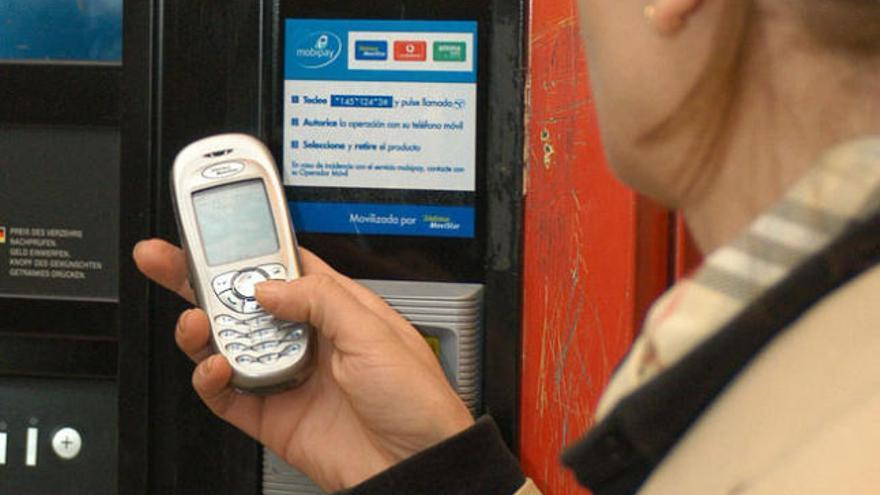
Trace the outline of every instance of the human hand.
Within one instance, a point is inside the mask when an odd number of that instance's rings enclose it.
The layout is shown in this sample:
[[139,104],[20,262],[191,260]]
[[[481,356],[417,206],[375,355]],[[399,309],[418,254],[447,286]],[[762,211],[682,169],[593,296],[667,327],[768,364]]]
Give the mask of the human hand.
[[[323,490],[334,491],[356,484],[474,424],[472,416],[447,381],[435,355],[418,332],[377,295],[334,270],[309,251],[301,249],[304,277],[291,282],[265,282],[257,286],[256,297],[265,310],[284,320],[308,322],[315,328],[318,348],[316,369],[310,378],[298,388],[266,396],[247,395],[229,387],[232,370],[223,355],[213,355],[209,343],[210,330],[208,316],[200,309],[189,309],[180,316],[175,333],[176,343],[197,365],[191,380],[197,393],[214,413],[254,438],[314,480]],[[164,241],[154,239],[139,243],[133,252],[137,266],[148,277],[194,304],[193,292],[188,283],[185,254],[180,249]]]

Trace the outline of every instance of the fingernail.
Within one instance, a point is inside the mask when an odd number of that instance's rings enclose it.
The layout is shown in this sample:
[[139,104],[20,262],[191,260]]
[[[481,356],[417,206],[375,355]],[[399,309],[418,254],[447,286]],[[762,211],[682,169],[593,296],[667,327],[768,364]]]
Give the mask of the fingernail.
[[187,331],[186,329],[188,325],[187,322],[191,312],[192,312],[192,309],[186,309],[182,314],[179,320],[178,326],[178,330],[179,334],[184,335]]
[[142,247],[145,242],[146,241],[140,241],[135,244],[135,245],[132,251],[132,256],[137,259],[137,253],[141,247]]
[[256,290],[255,294],[258,299],[265,303],[274,302],[279,296],[282,289],[283,291],[284,282],[276,281],[265,281],[254,286]]
[[211,356],[205,360],[201,365],[199,369],[200,374],[204,377],[208,377],[210,375],[215,363],[216,356]]

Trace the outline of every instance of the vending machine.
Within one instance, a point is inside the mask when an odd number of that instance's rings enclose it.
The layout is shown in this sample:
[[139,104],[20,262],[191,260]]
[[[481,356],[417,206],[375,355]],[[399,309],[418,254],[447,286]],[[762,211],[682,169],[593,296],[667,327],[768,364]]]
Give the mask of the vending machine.
[[0,3],[0,336],[0,495],[150,495],[154,494],[293,495],[321,493],[310,480],[210,413],[191,389],[192,363],[174,345],[173,328],[186,302],[146,280],[132,263],[131,250],[138,241],[155,236],[178,242],[168,179],[175,155],[190,142],[214,134],[240,131],[260,138],[274,155],[300,243],[377,293],[414,324],[437,355],[447,377],[474,415],[491,414],[526,472],[547,494],[575,492],[575,481],[557,465],[558,451],[589,424],[600,390],[634,336],[643,311],[683,265],[673,217],[619,186],[605,170],[573,1],[531,3],[520,0],[399,0],[393,3],[338,0],[8,0]]
[[117,471],[119,299],[118,280],[120,146],[122,1],[81,1],[11,0],[0,5],[0,251],[0,429],[0,493],[21,495],[62,494],[116,494]]
[[[244,132],[264,140],[276,159],[299,242],[342,272],[371,288],[414,324],[435,351],[448,378],[474,415],[492,413],[510,446],[516,448],[519,380],[522,204],[523,196],[523,4],[492,0],[477,2],[412,0],[382,4],[349,1],[155,0],[126,4],[125,110],[122,157],[132,167],[123,180],[128,189],[121,200],[145,235],[178,241],[168,187],[170,166],[177,152],[194,140],[222,132]],[[172,330],[184,303],[172,294],[138,278],[129,260],[122,260],[122,321],[132,323],[120,346],[121,359],[147,365],[126,372],[120,398],[147,420],[144,428],[126,433],[134,449],[121,459],[144,483],[121,481],[122,493],[320,494],[312,482],[209,413],[190,388],[191,363],[174,346]]]

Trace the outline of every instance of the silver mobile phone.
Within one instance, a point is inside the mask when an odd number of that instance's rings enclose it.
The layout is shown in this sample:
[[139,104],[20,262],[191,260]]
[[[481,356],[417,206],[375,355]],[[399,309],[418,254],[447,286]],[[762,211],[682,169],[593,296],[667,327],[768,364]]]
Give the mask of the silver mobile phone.
[[300,384],[308,377],[314,364],[315,342],[310,325],[279,320],[264,311],[254,297],[256,284],[268,280],[291,280],[301,276],[301,268],[292,224],[275,163],[269,151],[259,140],[245,134],[223,134],[202,139],[187,146],[176,156],[171,181],[172,196],[181,240],[188,257],[190,278],[198,303],[211,319],[212,344],[216,352],[226,357],[233,369],[232,385],[240,390],[258,393],[267,393]]

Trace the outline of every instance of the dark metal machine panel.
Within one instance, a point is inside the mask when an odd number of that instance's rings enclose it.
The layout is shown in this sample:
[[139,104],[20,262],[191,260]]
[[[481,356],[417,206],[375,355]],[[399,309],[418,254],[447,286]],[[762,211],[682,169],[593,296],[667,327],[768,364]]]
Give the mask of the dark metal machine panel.
[[0,493],[22,495],[116,495],[116,385],[110,380],[86,380],[0,377],[0,481]]

